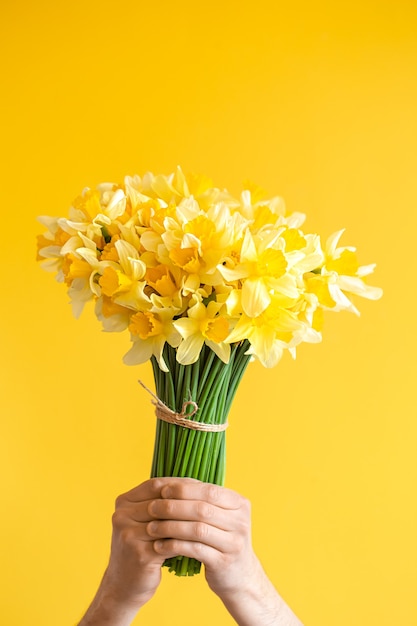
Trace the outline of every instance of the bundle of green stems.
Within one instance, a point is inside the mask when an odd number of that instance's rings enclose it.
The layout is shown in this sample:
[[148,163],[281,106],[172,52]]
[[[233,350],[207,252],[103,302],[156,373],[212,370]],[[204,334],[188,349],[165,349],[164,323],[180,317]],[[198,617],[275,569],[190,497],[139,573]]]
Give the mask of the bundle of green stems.
[[[236,392],[250,358],[245,353],[249,346],[248,341],[232,344],[230,360],[226,365],[208,346],[203,346],[198,361],[191,365],[182,365],[176,361],[176,350],[167,344],[164,349],[164,358],[170,371],[165,372],[160,369],[156,359],[152,356],[152,363],[157,396],[168,408],[177,413],[181,413],[184,403],[191,401],[197,405],[198,409],[191,419],[206,424],[225,424]],[[226,458],[226,446],[225,431],[218,432],[195,430],[157,419],[155,443],[151,474],[152,477],[188,477],[224,486]],[[179,556],[165,560],[164,565],[180,576],[199,574],[201,563],[195,559]]]

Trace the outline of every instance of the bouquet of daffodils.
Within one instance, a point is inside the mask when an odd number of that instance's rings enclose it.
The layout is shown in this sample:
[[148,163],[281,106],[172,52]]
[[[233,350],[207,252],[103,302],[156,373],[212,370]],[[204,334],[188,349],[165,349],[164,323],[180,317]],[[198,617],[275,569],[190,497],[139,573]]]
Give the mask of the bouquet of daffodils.
[[[335,232],[323,245],[318,234],[305,234],[301,228],[306,217],[300,213],[287,214],[283,200],[279,197],[268,198],[263,191],[251,184],[246,185],[238,198],[216,187],[205,177],[186,176],[178,167],[171,175],[126,176],[123,184],[103,183],[94,190],[86,189],[75,199],[67,217],[39,217],[47,231],[38,238],[38,257],[45,269],[56,273],[57,280],[66,284],[75,316],[79,317],[86,302],[93,301],[96,315],[106,331],[129,331],[131,347],[123,359],[128,366],[152,361],[156,391],[153,398],[158,420],[151,476],[187,476],[223,485],[225,466],[225,429],[232,400],[249,360],[257,359],[266,367],[275,367],[286,349],[293,357],[300,342],[320,342],[323,311],[357,311],[350,294],[376,300],[382,295],[381,289],[368,285],[367,278],[376,265],[359,266],[354,247],[338,246],[343,231]],[[200,562],[179,556],[168,560],[166,565],[178,575],[191,575],[199,571]]]

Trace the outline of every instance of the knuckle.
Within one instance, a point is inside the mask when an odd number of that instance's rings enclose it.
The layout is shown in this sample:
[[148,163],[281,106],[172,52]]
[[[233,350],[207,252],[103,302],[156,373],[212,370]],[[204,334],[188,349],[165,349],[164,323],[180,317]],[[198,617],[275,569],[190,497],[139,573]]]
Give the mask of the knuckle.
[[234,552],[238,554],[239,554],[243,551],[245,544],[244,538],[240,535],[239,535],[235,537],[234,542]]
[[131,547],[136,545],[136,539],[131,527],[125,527],[120,530],[119,535],[120,540],[123,545]]
[[149,479],[148,484],[156,491],[160,491],[164,484],[164,480],[159,477],[156,477]]
[[196,522],[194,526],[194,534],[197,540],[203,542],[207,539],[208,533],[208,526],[205,524],[200,522]]
[[176,509],[176,502],[173,500],[167,500],[163,502],[164,506],[164,512],[167,517],[170,518],[174,517],[174,516]]
[[199,502],[197,505],[197,510],[196,508],[197,515],[199,519],[208,519],[212,517],[214,512],[214,510],[213,506],[205,502]]
[[251,534],[251,526],[250,519],[246,518],[240,520],[239,526],[238,531],[239,529],[239,534],[243,537],[249,537]]
[[135,558],[136,562],[139,567],[145,566],[149,562],[149,558],[145,551],[138,547],[137,546],[135,553]]
[[180,540],[175,539],[171,539],[170,541],[169,539],[169,544],[167,541],[167,546],[169,545],[169,547],[171,551],[177,553],[177,552],[180,553],[181,551],[182,544]]
[[219,490],[218,486],[211,484],[207,486],[207,497],[210,502],[214,502],[215,504],[219,498]]
[[203,543],[195,542],[194,542],[192,547],[193,549],[193,557],[197,559],[202,561],[205,553],[205,547]]
[[247,498],[241,497],[240,506],[241,513],[243,517],[244,521],[245,519],[248,524],[250,524],[251,516],[251,512],[252,508],[251,503]]
[[113,513],[112,518],[112,525],[115,530],[119,530],[124,527],[125,523],[125,517],[123,511],[120,509],[118,509]]

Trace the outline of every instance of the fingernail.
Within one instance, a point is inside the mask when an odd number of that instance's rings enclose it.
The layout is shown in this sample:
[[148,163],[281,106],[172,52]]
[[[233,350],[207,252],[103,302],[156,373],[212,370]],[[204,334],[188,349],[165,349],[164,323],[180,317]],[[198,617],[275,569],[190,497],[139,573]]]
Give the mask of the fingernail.
[[157,540],[155,541],[154,542],[154,549],[157,551],[162,550],[163,546],[163,540]]
[[149,522],[147,526],[147,530],[149,534],[154,534],[157,529],[157,522]]

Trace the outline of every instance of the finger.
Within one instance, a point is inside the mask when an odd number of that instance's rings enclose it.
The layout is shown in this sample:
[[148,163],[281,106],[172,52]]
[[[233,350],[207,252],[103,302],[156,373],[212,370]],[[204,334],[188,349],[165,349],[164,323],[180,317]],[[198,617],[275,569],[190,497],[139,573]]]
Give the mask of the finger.
[[237,530],[241,525],[240,513],[239,509],[233,510],[227,510],[204,501],[165,499],[156,499],[149,502],[147,507],[147,511],[142,513],[141,521],[146,521],[146,512],[149,519],[188,521],[193,521],[206,523],[221,530],[228,531]]
[[227,532],[210,525],[202,522],[164,520],[154,520],[146,525],[147,534],[154,539],[174,539],[200,543],[211,547],[221,552],[228,552],[235,547],[234,545],[238,536],[235,534]]
[[116,502],[122,501],[137,502],[153,499],[160,496],[161,489],[168,484],[171,479],[167,478],[152,478],[131,489],[117,498]]
[[236,492],[227,488],[212,484],[193,480],[188,480],[171,478],[162,486],[161,491],[162,498],[169,499],[194,500],[200,500],[208,502],[208,503],[228,510],[233,509],[238,509],[242,507],[245,499]]
[[149,534],[147,526],[148,526],[149,522],[137,522],[126,516],[120,511],[116,511],[113,515],[112,522],[114,531],[113,535],[117,540],[127,544],[132,545],[138,542],[146,542],[153,541],[155,538]]
[[128,519],[134,522],[148,522],[155,517],[150,513],[150,506],[155,500],[144,500],[146,501],[134,502],[125,501],[117,510]]
[[187,541],[176,539],[167,539],[163,540],[156,540],[153,545],[154,551],[166,559],[167,558],[175,557],[180,554],[185,557],[194,558],[203,563],[208,567],[218,565],[219,559],[223,556],[214,548],[202,543],[191,541]]

